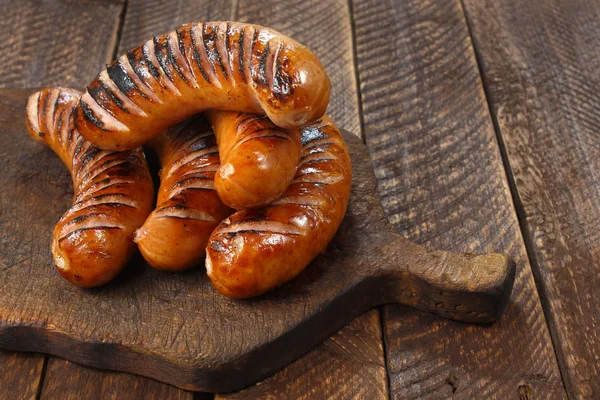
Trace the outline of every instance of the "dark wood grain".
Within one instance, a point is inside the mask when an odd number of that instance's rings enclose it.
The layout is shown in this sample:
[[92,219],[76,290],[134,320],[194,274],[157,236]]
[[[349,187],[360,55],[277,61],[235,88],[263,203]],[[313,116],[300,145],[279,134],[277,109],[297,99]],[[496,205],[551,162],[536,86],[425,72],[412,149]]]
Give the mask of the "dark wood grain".
[[463,398],[507,399],[530,393],[532,398],[560,398],[565,396],[564,390],[517,220],[462,8],[459,1],[353,1],[365,136],[375,166],[379,190],[387,216],[397,230],[409,238],[427,246],[464,251],[506,251],[517,261],[518,267],[512,300],[499,323],[489,326],[466,325],[434,318],[430,315],[399,306],[386,306],[384,317],[386,351],[391,390],[394,398],[428,399]]
[[3,18],[0,28],[0,54],[4,55],[0,71],[0,87],[18,87],[61,86],[81,88],[96,75],[100,68],[110,59],[115,48],[119,23],[119,18],[124,6],[124,0],[90,1],[66,1],[52,0],[47,1],[25,0],[21,1],[0,1],[0,14]]
[[[238,392],[218,396],[222,399],[283,398],[301,398],[314,399],[335,398],[340,399],[387,398],[387,377],[382,346],[381,320],[378,312],[373,311],[362,315],[300,359],[264,381]],[[352,30],[348,2],[339,0],[315,1],[282,0],[275,2],[262,0],[250,2],[240,2],[232,14],[232,19],[269,26],[293,37],[313,50],[324,65],[332,82],[332,93],[328,113],[340,127],[361,135],[359,102],[353,56]],[[325,23],[328,29],[321,29]]]
[[139,258],[132,261],[124,273],[108,285],[98,289],[82,290],[61,279],[53,267],[48,250],[52,226],[70,201],[71,189],[68,174],[51,151],[32,142],[25,133],[21,118],[12,108],[24,105],[28,91],[11,90],[1,95],[10,104],[8,116],[0,106],[4,124],[0,125],[0,156],[6,164],[0,206],[10,222],[1,226],[0,261],[9,267],[0,272],[0,348],[45,352],[99,368],[138,373],[188,389],[215,391],[235,390],[264,378],[299,357],[361,313],[384,302],[401,302],[454,319],[482,322],[493,321],[504,308],[512,287],[514,269],[505,257],[496,254],[478,256],[429,251],[386,229],[386,221],[376,193],[376,181],[366,149],[358,137],[345,132],[353,163],[353,186],[347,214],[336,236],[327,249],[298,278],[274,291],[255,299],[240,302],[220,295],[212,286],[201,268],[180,274],[167,274],[148,268]]
[[600,284],[600,181],[598,177],[600,170],[600,70],[600,4],[596,2],[551,1],[466,1],[467,15],[471,24],[494,120],[497,124],[507,158],[533,268],[537,276],[561,368],[569,395],[573,398],[600,398],[600,301],[598,295]]
[[3,351],[0,351],[0,397],[7,400],[36,399],[41,382],[44,360],[44,356],[37,354],[27,354]]
[[82,366],[56,357],[52,357],[47,368],[41,398],[45,400],[77,400],[81,399],[92,400],[117,399],[140,400],[161,400],[165,399],[182,400],[193,400],[195,394],[151,379],[125,373],[110,372]]
[[379,312],[374,309],[355,319],[306,355],[265,380],[238,392],[215,396],[218,400],[279,399],[382,399],[388,398],[385,361],[384,361]]
[[230,20],[234,9],[234,0],[217,1],[205,0],[177,0],[166,2],[162,0],[129,0],[122,35],[118,47],[118,55],[122,54],[126,51],[146,41],[154,36],[169,32],[186,23],[198,21]]

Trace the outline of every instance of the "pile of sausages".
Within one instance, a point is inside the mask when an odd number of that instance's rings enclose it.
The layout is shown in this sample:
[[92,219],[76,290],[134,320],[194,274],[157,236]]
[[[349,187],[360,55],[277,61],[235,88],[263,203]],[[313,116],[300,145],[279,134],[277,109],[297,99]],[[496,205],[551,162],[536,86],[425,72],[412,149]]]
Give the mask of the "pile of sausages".
[[[30,95],[26,109],[26,123],[32,139],[52,147],[72,173],[74,188],[74,204],[55,225],[51,255],[60,274],[72,283],[84,287],[100,286],[112,280],[125,266],[137,247],[150,265],[161,270],[180,271],[205,262],[207,273],[216,289],[233,299],[257,296],[294,278],[327,246],[337,230],[346,211],[350,192],[351,166],[347,148],[335,124],[324,114],[329,100],[330,82],[319,60],[306,47],[268,28],[233,22],[197,23],[183,25],[173,32],[156,37],[127,52],[104,69],[82,93],[72,89],[49,88]],[[157,200],[143,150],[144,143],[157,154],[161,168]]]

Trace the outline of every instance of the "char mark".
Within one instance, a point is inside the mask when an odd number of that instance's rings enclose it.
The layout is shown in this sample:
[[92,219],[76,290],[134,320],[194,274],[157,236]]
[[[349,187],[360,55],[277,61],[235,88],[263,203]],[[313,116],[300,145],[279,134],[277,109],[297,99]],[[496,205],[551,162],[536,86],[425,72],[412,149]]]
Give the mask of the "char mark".
[[[185,84],[189,86],[190,84],[187,79],[186,79],[177,62],[174,57],[172,48],[171,47],[170,42],[167,38],[165,41],[165,45],[167,52],[167,57],[168,61],[174,68],[179,76],[185,83]],[[181,52],[182,56],[185,60],[185,53]],[[179,42],[179,31],[177,31],[177,36]]]
[[58,240],[59,242],[64,240],[70,236],[75,234],[79,232],[90,230],[101,230],[99,229],[106,230],[115,229],[122,230],[123,228],[119,226],[104,226],[100,225],[102,226],[88,227],[82,227],[70,232],[62,237]]
[[[79,101],[80,107],[83,112],[84,116],[84,118],[93,124],[98,128],[103,131],[111,132],[110,131],[110,130],[105,127],[105,125],[100,119],[96,118],[96,117],[91,109],[81,98]],[[80,112],[77,108],[76,113]]]
[[110,78],[116,85],[122,93],[129,97],[129,93],[134,90],[143,95],[138,88],[135,83],[129,76],[126,71],[124,67],[118,59],[106,68],[108,74]]
[[266,63],[267,59],[270,49],[270,43],[267,43],[266,47],[264,50],[259,62],[258,76],[259,82],[263,84],[262,85],[266,87],[268,86],[268,82],[266,74]]
[[275,64],[273,80],[273,88],[272,90],[274,94],[281,98],[285,98],[285,97],[290,95],[292,91],[289,76],[282,73],[281,62],[280,58],[284,45],[282,41],[279,46],[277,53],[275,56]]
[[[148,63],[144,60],[144,56],[142,53],[142,57],[138,58],[132,51],[126,51],[126,55],[131,66],[132,66],[133,70],[140,80],[140,81],[145,83],[146,81],[145,75],[141,69],[141,66]],[[147,96],[141,94],[145,97]],[[143,52],[143,48],[141,51]],[[109,75],[110,77],[110,72]]]
[[147,47],[146,46],[142,46],[142,54],[145,62],[149,70],[154,77],[158,82],[160,75],[160,74],[158,70],[153,64],[148,53]]
[[245,82],[246,80],[244,69],[243,60],[244,54],[243,45],[245,29],[241,28],[243,29],[240,29],[240,35],[238,41],[238,50],[239,54],[238,63],[238,69],[241,75],[243,81]]
[[160,66],[164,72],[167,77],[173,82],[172,76],[170,70],[168,66],[168,55],[166,55],[168,46],[168,40],[163,41],[166,43],[161,44],[159,38],[155,36],[153,39],[154,43],[155,55],[158,61]]
[[212,32],[208,32],[206,24],[204,24],[203,29],[202,36],[204,44],[204,48],[206,52],[207,56],[216,72],[215,65],[215,61],[219,66],[226,80],[228,76],[225,68],[223,64],[219,53],[216,45],[217,35],[214,26],[210,27]]
[[[105,93],[107,93],[110,98],[120,109],[129,114],[130,114],[130,111],[125,107],[123,103],[110,89],[106,84],[106,83],[99,79],[98,80],[102,89]],[[108,112],[115,117],[114,113],[110,112],[102,103],[98,102],[99,105]]]
[[193,56],[196,63],[204,79],[208,82],[209,82],[208,76],[207,75],[203,67],[202,66],[200,59],[200,55],[199,55],[195,40],[195,37],[194,28],[198,25],[194,24],[190,27],[190,36],[192,44],[193,52]]
[[101,150],[95,146],[90,146],[86,152],[82,155],[82,159],[81,159],[76,173],[79,174],[83,168],[87,165],[87,163],[91,161]]

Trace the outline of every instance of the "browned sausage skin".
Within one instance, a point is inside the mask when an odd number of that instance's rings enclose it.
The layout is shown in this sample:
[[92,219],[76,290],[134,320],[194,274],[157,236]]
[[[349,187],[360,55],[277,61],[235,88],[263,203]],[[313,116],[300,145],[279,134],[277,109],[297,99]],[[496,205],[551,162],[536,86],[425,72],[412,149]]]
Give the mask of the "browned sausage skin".
[[260,26],[233,22],[198,22],[184,25],[172,32],[156,37],[129,51],[111,64],[89,85],[77,108],[76,127],[88,139],[102,148],[123,150],[138,147],[174,124],[198,112],[210,109],[266,114],[276,125],[286,128],[302,126],[321,117],[329,102],[330,82],[320,62],[312,52],[297,42],[274,31]]
[[224,111],[211,111],[206,113],[211,123],[218,142],[221,164],[215,177],[215,187],[222,201],[229,206],[236,209],[252,208],[267,205],[282,195],[293,179],[299,162],[302,147],[299,129],[285,129],[277,127],[266,116]]
[[303,146],[301,160],[293,182],[280,199],[265,207],[237,212],[220,224],[211,236],[207,249],[206,265],[207,273],[217,290],[232,298],[245,298],[259,295],[294,278],[309,264],[312,259],[325,249],[339,227],[346,210],[350,192],[351,168],[348,150],[338,130],[328,116],[302,129],[302,140]]
[[204,117],[198,116],[172,127],[157,137],[149,144],[157,153],[161,167],[161,181],[156,208],[137,232],[135,239],[143,256],[151,266],[157,269],[169,271],[181,271],[203,262],[208,238],[216,226],[233,211],[221,202],[214,188],[214,180],[215,172],[219,166],[219,155],[214,134]]
[[73,284],[84,287],[100,286],[112,280],[123,268],[135,250],[132,234],[144,221],[151,210],[153,202],[153,185],[142,149],[120,152],[99,149],[84,138],[73,127],[73,111],[82,93],[66,88],[45,89],[30,96],[26,108],[26,122],[29,133],[35,141],[48,145],[61,159],[72,174],[74,189],[74,204],[60,219],[54,230],[52,252],[55,264],[60,274]]

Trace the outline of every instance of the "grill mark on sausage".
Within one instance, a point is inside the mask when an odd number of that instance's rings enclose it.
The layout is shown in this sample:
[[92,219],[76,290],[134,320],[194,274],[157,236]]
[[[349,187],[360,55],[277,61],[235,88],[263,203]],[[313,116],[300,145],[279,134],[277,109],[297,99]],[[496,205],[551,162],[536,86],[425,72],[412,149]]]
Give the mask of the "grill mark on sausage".
[[281,42],[278,47],[277,52],[275,56],[273,70],[272,91],[278,98],[283,99],[292,94],[292,87],[290,83],[290,79],[288,75],[282,72],[281,60],[281,56],[285,43]]
[[[205,23],[203,26],[202,36],[204,44],[204,48],[208,58],[213,66],[213,69],[216,71],[215,63],[217,63],[225,79],[227,80],[228,76],[224,66],[222,62],[221,57],[216,45],[217,39],[217,34],[214,26],[209,26]],[[207,28],[211,28],[209,33]]]
[[[102,90],[106,93],[107,93],[110,98],[119,108],[125,112],[125,113],[130,114],[129,110],[124,106],[122,101],[114,94],[100,76],[98,76],[98,81]],[[111,111],[105,107],[103,103],[98,104],[102,107],[112,115],[115,116],[115,114]],[[98,92],[93,93],[97,95]]]
[[163,72],[172,83],[173,79],[171,73],[171,72],[168,66],[168,55],[163,54],[163,51],[168,52],[168,41],[164,40],[165,44],[161,43],[158,37],[154,36],[153,40],[154,46],[154,54]]
[[87,227],[83,227],[70,232],[66,234],[59,239],[58,240],[59,243],[68,238],[68,237],[77,233],[89,230],[109,230],[114,229],[123,230],[124,228],[120,226],[112,225],[98,225],[100,226]]
[[[160,73],[159,73],[157,68],[155,67],[150,59],[149,53],[150,51],[147,46],[147,41],[142,47],[142,54],[146,65],[151,74],[160,85],[160,81],[159,79]],[[139,74],[137,70],[136,71],[142,80],[143,82],[145,78],[141,75]],[[132,64],[135,65],[137,64]]]
[[[176,29],[175,34],[176,35],[177,47],[182,60],[185,65],[186,71],[189,71],[191,84],[194,88],[198,87],[195,74],[188,58],[186,54],[186,50],[182,38],[182,32],[180,29]],[[186,33],[189,38],[189,29]]]
[[100,149],[94,146],[90,146],[87,150],[82,156],[82,158],[78,161],[78,165],[76,173],[76,175],[80,173],[82,169],[89,165],[90,161],[96,157],[101,151]]
[[184,82],[184,83],[189,86],[193,86],[191,84],[185,76],[180,67],[178,62],[175,59],[169,38],[168,36],[165,40],[165,45],[167,53],[167,58],[166,56],[167,61],[171,64],[176,71],[179,76]]
[[235,235],[243,233],[270,234],[293,235],[301,235],[305,232],[299,228],[291,224],[281,222],[272,220],[241,220],[226,226],[219,227],[219,234]]
[[117,158],[118,159],[111,159],[104,162],[100,165],[89,170],[80,178],[80,183],[90,179],[90,174],[92,178],[101,174],[112,168],[126,164],[129,161],[121,159]]
[[270,51],[270,42],[267,42],[266,46],[259,60],[258,76],[258,80],[263,86],[268,87],[268,82],[266,74],[266,71],[267,57]]
[[244,45],[243,47],[245,29],[241,29],[239,34],[238,45],[238,69],[243,81],[246,81],[245,73],[244,68]]
[[154,213],[155,217],[160,219],[169,218],[183,219],[196,220],[208,222],[214,222],[214,218],[209,214],[203,211],[194,209],[186,206],[180,205],[174,205],[156,209]]
[[201,73],[201,74],[206,81],[210,83],[210,81],[203,67],[202,66],[196,42],[194,28],[195,30],[196,24],[193,24],[190,28],[190,35],[193,51],[193,56],[196,63]]
[[135,91],[143,95],[135,83],[129,76],[126,71],[124,67],[118,59],[111,64],[106,67],[107,74],[114,83],[123,94],[128,95],[131,91]]

